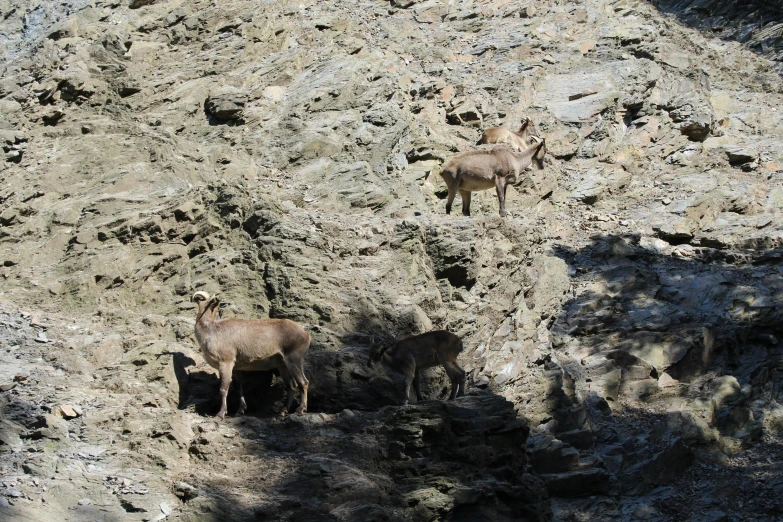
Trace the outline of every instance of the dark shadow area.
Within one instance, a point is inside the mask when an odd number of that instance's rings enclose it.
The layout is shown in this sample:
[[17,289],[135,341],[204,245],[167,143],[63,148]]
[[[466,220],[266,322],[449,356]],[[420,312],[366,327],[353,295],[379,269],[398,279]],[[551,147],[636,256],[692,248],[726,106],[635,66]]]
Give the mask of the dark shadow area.
[[[760,251],[725,251],[705,247],[665,248],[634,235],[620,236],[595,236],[585,248],[555,247],[554,253],[566,261],[574,274],[572,295],[552,328],[554,350],[550,359],[539,362],[554,377],[550,398],[553,414],[538,427],[541,432],[528,441],[532,463],[554,496],[573,500],[555,501],[555,513],[589,508],[590,502],[576,499],[587,494],[613,492],[622,496],[620,503],[645,503],[656,514],[686,520],[709,511],[715,517],[755,516],[760,520],[777,520],[783,511],[783,503],[774,496],[783,468],[780,462],[783,389],[783,272],[779,265],[783,249]],[[748,492],[736,489],[737,483],[749,486]],[[593,484],[585,480],[592,473],[597,477]],[[607,476],[608,484],[596,479],[602,474]],[[702,487],[689,487],[696,480]]]
[[[449,402],[427,400],[407,407],[389,406],[366,412],[344,412],[338,415],[308,414],[269,420],[248,417],[226,420],[241,434],[246,451],[256,450],[244,457],[255,464],[254,471],[242,477],[243,488],[253,495],[242,495],[222,478],[204,486],[217,501],[204,515],[208,519],[326,521],[478,520],[546,520],[550,519],[545,491],[540,481],[525,470],[527,461],[523,445],[530,429],[517,417],[512,404],[489,392],[473,392],[462,398]],[[220,457],[221,448],[196,440],[191,451],[192,457],[209,461]],[[226,474],[230,476],[231,463],[227,463]]]
[[783,74],[783,2],[776,0],[647,0],[661,12],[674,16],[682,24],[699,30],[707,37],[715,37],[725,40],[731,40],[739,42],[756,53],[776,62],[775,69],[778,74]]

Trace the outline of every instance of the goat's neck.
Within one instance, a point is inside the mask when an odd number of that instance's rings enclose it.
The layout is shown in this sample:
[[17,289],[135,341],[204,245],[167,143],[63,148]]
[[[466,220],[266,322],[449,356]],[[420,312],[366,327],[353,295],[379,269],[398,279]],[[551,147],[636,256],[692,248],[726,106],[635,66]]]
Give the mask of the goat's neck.
[[513,152],[511,153],[514,159],[513,166],[517,173],[523,171],[532,160],[533,155],[535,154],[539,147],[535,145],[521,152]]
[[207,309],[208,301],[200,301],[198,304],[198,310],[197,315],[196,322],[197,326],[201,321],[204,315],[207,311]]
[[393,352],[394,347],[392,347],[383,352],[381,362],[385,365],[393,369],[398,369],[400,365],[398,360],[394,357],[393,353],[388,353],[391,351]]
[[217,319],[218,312],[214,306],[210,308],[209,303],[201,302],[199,304],[199,309],[196,320],[195,331],[197,336],[202,338],[210,332]]

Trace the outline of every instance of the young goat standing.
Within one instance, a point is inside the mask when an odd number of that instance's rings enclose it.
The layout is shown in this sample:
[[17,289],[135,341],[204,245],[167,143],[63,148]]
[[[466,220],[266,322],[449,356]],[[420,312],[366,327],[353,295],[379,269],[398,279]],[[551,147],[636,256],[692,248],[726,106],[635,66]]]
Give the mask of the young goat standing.
[[380,362],[404,376],[404,404],[408,403],[412,383],[418,400],[423,400],[420,388],[420,370],[439,365],[443,366],[452,384],[452,388],[449,400],[463,396],[465,383],[465,371],[457,364],[457,358],[463,347],[461,339],[454,334],[443,330],[439,330],[405,338],[398,341],[382,341],[371,346],[367,366],[372,368],[375,364]]
[[535,130],[531,120],[525,116],[521,121],[521,126],[519,131],[514,131],[501,127],[494,127],[486,129],[483,133],[477,144],[506,144],[516,151],[519,152],[526,150],[529,146],[528,139],[535,134]]

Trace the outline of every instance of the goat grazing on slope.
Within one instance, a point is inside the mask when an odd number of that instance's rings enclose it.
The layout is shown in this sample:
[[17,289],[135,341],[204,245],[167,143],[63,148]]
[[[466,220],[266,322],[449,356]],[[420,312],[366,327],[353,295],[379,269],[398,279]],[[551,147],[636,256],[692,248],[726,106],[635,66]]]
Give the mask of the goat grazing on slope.
[[452,388],[449,400],[463,396],[465,383],[465,371],[457,364],[457,358],[463,347],[461,339],[454,334],[443,330],[439,330],[405,338],[397,341],[391,340],[382,341],[371,346],[367,365],[371,368],[377,363],[381,362],[404,376],[404,404],[408,403],[412,383],[418,400],[423,400],[420,388],[420,370],[436,366],[439,364],[443,366],[452,384]]
[[531,120],[527,117],[523,117],[519,131],[512,131],[503,127],[494,127],[486,129],[477,143],[477,145],[486,144],[506,144],[516,151],[520,152],[526,150],[529,145],[529,138],[535,134],[534,127]]
[[462,199],[462,215],[470,216],[471,192],[495,188],[498,196],[501,217],[505,217],[505,199],[507,187],[511,185],[518,185],[525,179],[521,174],[533,163],[539,170],[543,169],[543,162],[546,151],[545,139],[532,136],[533,144],[522,152],[515,152],[505,147],[496,147],[489,151],[485,150],[462,152],[446,163],[440,174],[448,188],[448,196],[446,204],[446,213],[450,214],[453,201],[458,191]]
[[[301,326],[287,319],[261,319],[253,320],[233,318],[218,319],[220,301],[216,295],[211,297],[206,292],[200,291],[193,295],[192,300],[198,304],[195,332],[203,356],[207,363],[219,371],[220,379],[221,408],[216,417],[223,419],[227,410],[226,400],[233,372],[255,371],[277,369],[287,388],[286,402],[279,415],[287,414],[293,401],[294,385],[300,388],[302,395],[301,405],[295,410],[300,413],[307,411],[307,395],[309,382],[303,372],[303,360],[309,348],[311,337]],[[243,414],[246,408],[241,379],[237,379],[240,395],[239,415]]]

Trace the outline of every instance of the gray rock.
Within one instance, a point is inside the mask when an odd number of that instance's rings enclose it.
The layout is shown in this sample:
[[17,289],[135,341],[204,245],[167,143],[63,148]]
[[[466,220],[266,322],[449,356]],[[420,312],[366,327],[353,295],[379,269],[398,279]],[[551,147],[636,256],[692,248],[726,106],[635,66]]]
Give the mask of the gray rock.
[[630,173],[620,169],[606,171],[602,169],[585,174],[585,178],[579,186],[570,194],[570,198],[589,204],[593,204],[602,199],[621,190],[631,182],[632,177]]
[[610,481],[608,473],[602,469],[589,469],[591,470],[569,472],[543,475],[542,478],[550,495],[561,497],[576,497],[608,493]]
[[709,100],[709,82],[703,73],[699,79],[698,83],[687,79],[666,75],[658,81],[650,97],[649,102],[656,107],[664,109],[679,128],[680,132],[693,141],[703,141],[709,137],[715,121],[715,115]]
[[529,437],[527,444],[527,448],[530,455],[531,463],[538,474],[543,474],[558,473],[575,470],[579,462],[579,453],[576,449],[561,441],[542,434]]
[[[537,103],[546,106],[559,121],[566,123],[585,123],[606,109],[613,106],[621,94],[615,85],[613,76],[605,71],[585,71],[580,73],[548,76],[539,91]],[[606,69],[611,71],[611,66]]]
[[247,102],[247,94],[237,89],[230,87],[224,87],[212,93],[211,92],[204,105],[206,113],[221,121],[239,120],[242,118],[245,105]]
[[732,147],[725,147],[724,149],[731,165],[740,165],[752,162],[757,160],[759,155],[757,150],[749,147],[730,146]]

